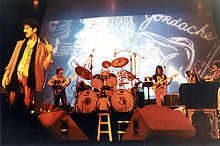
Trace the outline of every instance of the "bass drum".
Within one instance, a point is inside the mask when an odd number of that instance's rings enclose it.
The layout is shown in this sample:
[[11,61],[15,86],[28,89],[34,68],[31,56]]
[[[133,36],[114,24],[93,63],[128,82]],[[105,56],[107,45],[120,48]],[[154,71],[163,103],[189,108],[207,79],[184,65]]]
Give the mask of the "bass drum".
[[96,104],[98,100],[98,97],[94,91],[90,90],[86,90],[82,91],[78,98],[77,102],[77,106],[82,113],[90,113],[94,111],[96,107]]
[[119,112],[128,112],[132,110],[134,105],[133,97],[131,93],[128,91],[124,89],[118,89],[120,90],[116,90],[111,96],[111,103],[114,109]]
[[102,76],[99,74],[95,74],[97,75],[94,75],[92,80],[91,81],[91,86],[96,89],[99,89],[103,87],[103,85]]
[[111,73],[110,72],[106,81],[107,85],[107,86],[112,87],[116,86],[117,84],[117,76],[115,74]]

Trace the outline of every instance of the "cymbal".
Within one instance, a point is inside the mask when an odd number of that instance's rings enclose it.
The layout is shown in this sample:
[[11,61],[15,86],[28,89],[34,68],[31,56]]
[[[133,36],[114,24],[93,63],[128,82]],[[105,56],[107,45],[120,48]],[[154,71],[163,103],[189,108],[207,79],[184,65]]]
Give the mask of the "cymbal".
[[118,77],[122,77],[123,78],[124,76],[124,79],[127,75],[127,73],[123,70],[121,70],[117,73]]
[[111,63],[108,61],[104,61],[103,63],[102,61],[102,65],[104,68],[108,68],[111,67]]
[[82,78],[88,80],[92,79],[93,77],[92,73],[88,70],[83,67],[78,66],[78,67],[75,68],[75,70],[77,74],[78,75]]
[[121,58],[118,58],[112,61],[111,65],[113,66],[111,67],[118,68],[122,67],[128,64],[129,60],[128,59],[124,57],[119,57]]

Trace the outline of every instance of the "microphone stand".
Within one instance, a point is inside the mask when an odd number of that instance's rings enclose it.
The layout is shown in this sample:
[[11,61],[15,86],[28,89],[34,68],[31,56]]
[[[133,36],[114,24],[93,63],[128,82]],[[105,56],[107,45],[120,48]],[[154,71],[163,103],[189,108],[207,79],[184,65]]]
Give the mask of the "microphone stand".
[[[164,74],[167,76],[166,66],[164,66]],[[166,88],[166,92],[167,92],[167,88],[169,87],[165,86]],[[166,93],[166,94],[167,94],[168,93]]]
[[44,82],[43,80],[42,93],[42,103],[43,105],[44,97],[44,87],[45,89],[46,82],[49,72],[46,72],[45,75]]
[[129,50],[121,50],[115,53],[117,54],[121,52],[128,52],[133,53],[134,57],[134,62],[135,74],[136,76],[136,56],[138,56],[143,59],[146,59],[144,57],[139,55],[136,53]]
[[92,62],[93,57],[92,53],[94,52],[94,48],[89,56],[88,60],[87,61],[84,65],[84,68],[86,66],[89,61],[90,61],[91,65],[89,69],[91,70],[91,74],[92,72],[92,67],[93,69]]
[[91,58],[90,62],[91,60],[91,64],[89,70],[90,68],[92,74],[93,64],[92,66],[93,59],[93,55],[91,53],[90,57],[91,55],[90,59]]

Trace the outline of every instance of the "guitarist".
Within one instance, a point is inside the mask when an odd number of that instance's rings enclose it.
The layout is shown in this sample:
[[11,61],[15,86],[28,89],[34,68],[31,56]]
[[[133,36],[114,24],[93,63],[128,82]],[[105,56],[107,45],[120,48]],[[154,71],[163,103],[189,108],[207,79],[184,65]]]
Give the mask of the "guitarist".
[[61,98],[61,101],[65,109],[67,109],[67,101],[66,94],[65,90],[67,86],[71,83],[71,79],[69,79],[67,83],[64,85],[62,84],[66,82],[66,79],[63,75],[62,77],[63,72],[63,68],[61,67],[57,67],[56,72],[57,75],[54,76],[49,80],[47,85],[52,87],[52,88],[54,95],[53,97],[54,101],[54,108],[57,108],[59,106],[59,102]]
[[167,86],[171,83],[173,78],[171,77],[169,82],[165,82],[162,84],[160,83],[167,79],[167,76],[163,73],[163,69],[162,66],[158,65],[156,68],[155,75],[152,76],[154,77],[152,77],[155,82],[154,81],[153,87],[156,87],[157,89],[153,91],[155,91],[156,103],[158,105],[162,105],[161,98],[162,100],[163,101],[164,101],[164,97],[167,93],[167,91],[165,85]]

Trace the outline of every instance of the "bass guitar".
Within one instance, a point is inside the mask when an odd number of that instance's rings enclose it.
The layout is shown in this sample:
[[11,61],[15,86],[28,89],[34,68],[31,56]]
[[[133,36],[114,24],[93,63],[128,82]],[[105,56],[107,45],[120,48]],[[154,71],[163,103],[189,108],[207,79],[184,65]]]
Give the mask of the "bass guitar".
[[[160,90],[158,89],[164,86],[161,84],[163,84],[168,80],[179,75],[180,74],[176,74],[162,81],[157,82],[153,84],[152,89],[155,91]],[[159,84],[157,86],[154,84]]]
[[76,75],[76,71],[70,78],[63,83],[58,85],[54,85],[52,86],[56,86],[54,90],[53,91],[55,96],[56,96],[60,94],[62,90],[64,90],[66,85],[69,81],[70,80]]

